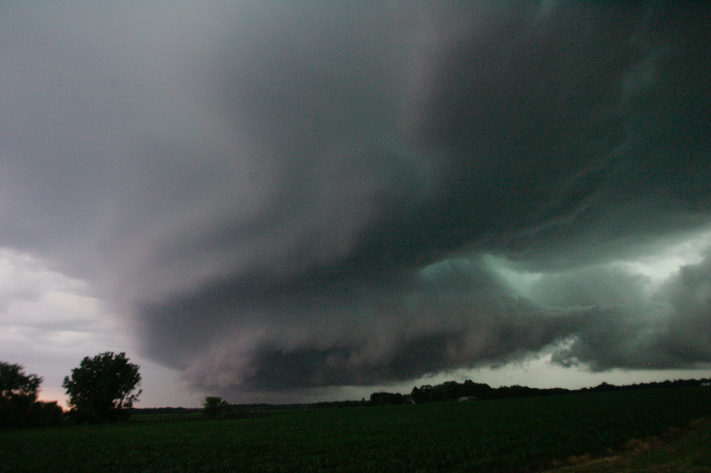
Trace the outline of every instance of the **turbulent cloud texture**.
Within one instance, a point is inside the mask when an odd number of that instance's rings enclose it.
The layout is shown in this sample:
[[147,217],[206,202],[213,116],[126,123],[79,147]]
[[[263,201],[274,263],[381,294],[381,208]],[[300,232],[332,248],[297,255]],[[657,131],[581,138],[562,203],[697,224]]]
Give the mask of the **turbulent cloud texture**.
[[[285,391],[327,386],[382,384],[463,367],[508,363],[555,347],[554,362],[593,369],[699,367],[711,364],[711,257],[707,253],[657,285],[620,263],[653,256],[687,239],[711,245],[711,65],[711,8],[701,2],[423,1],[311,1],[113,2],[2,2],[0,63],[0,246],[42,255],[67,274],[89,282],[95,294],[125,316],[151,359],[183,371],[194,386],[227,392]],[[532,281],[524,289],[510,274]]]

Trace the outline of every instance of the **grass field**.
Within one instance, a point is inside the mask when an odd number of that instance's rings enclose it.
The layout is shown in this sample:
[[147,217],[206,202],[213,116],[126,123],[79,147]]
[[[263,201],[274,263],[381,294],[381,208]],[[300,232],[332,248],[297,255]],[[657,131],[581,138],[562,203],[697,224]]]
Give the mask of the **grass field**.
[[572,394],[549,397],[392,406],[272,411],[265,417],[230,420],[161,420],[102,425],[88,428],[68,427],[0,432],[0,472],[229,472],[236,471],[277,472],[459,472],[536,471],[551,467],[568,458],[609,454],[637,439],[660,435],[672,428],[685,426],[695,419],[711,416],[711,389],[698,387]]
[[706,473],[711,472],[711,418],[706,418],[692,422],[688,428],[678,429],[673,428],[662,436],[628,441],[625,450],[618,454],[597,458],[589,458],[583,457],[572,463],[559,468],[551,469],[546,473],[606,473],[613,472],[636,473],[677,473],[681,472]]

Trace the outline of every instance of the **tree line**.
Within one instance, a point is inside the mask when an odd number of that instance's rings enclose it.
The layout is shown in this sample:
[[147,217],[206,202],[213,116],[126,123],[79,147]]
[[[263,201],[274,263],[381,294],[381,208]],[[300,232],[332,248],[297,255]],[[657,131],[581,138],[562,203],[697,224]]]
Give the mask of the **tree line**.
[[[68,405],[70,409],[66,414],[56,401],[38,401],[39,388],[43,379],[35,374],[25,374],[23,366],[0,361],[0,428],[15,427],[49,426],[58,424],[64,416],[80,424],[128,420],[134,403],[138,401],[141,391],[135,391],[141,380],[138,366],[131,363],[124,353],[103,352],[93,357],[85,357],[77,368],[72,369],[71,375],[64,378],[63,385],[69,397]],[[341,407],[357,405],[369,405],[373,406],[466,400],[515,398],[570,393],[689,386],[711,386],[711,379],[692,379],[647,383],[619,386],[603,383],[595,387],[572,390],[561,388],[534,388],[517,385],[494,388],[484,383],[448,381],[437,385],[425,385],[414,387],[409,394],[382,392],[371,393],[369,401],[341,401],[309,405],[305,407]],[[286,406],[254,405],[233,405],[218,397],[206,397],[203,403],[203,415],[207,418],[231,418],[260,417],[266,414],[265,409]]]
[[470,380],[459,383],[455,381],[449,381],[436,385],[424,385],[413,388],[410,394],[382,392],[372,393],[367,404],[372,406],[436,402],[463,400],[476,400],[499,399],[554,395],[579,392],[591,392],[625,390],[690,386],[711,386],[711,379],[692,379],[658,382],[654,382],[617,386],[603,382],[599,386],[574,390],[562,388],[535,388],[517,385],[493,388],[487,384],[474,382]]
[[267,417],[267,412],[261,409],[245,409],[245,406],[229,403],[220,397],[208,396],[203,401],[203,417],[210,419],[215,419],[219,418],[224,419],[233,419],[244,418],[263,417]]
[[[81,360],[79,367],[72,369],[71,375],[64,378],[63,385],[69,398],[68,405],[70,409],[66,416],[78,424],[96,423],[108,421],[127,420],[130,415],[130,409],[137,400],[142,391],[134,392],[140,381],[139,366],[131,363],[124,353],[103,352],[93,357],[86,357]],[[35,374],[26,374],[23,366],[0,361],[0,428],[47,426],[59,424],[64,414],[63,410],[56,401],[48,402],[38,400],[39,388],[43,379]]]

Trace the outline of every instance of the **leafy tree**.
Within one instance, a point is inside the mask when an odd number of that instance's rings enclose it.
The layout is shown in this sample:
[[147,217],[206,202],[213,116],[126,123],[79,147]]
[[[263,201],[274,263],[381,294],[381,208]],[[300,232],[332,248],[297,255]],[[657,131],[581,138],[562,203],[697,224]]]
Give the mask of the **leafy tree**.
[[411,393],[411,398],[414,402],[418,403],[431,402],[433,399],[432,393],[434,392],[432,385],[424,385],[419,388],[414,387]]
[[406,396],[400,393],[378,392],[371,394],[369,404],[374,406],[389,405],[395,405],[404,404],[410,401],[410,396]]
[[24,369],[21,365],[0,362],[0,427],[16,427],[50,425],[57,424],[63,412],[56,402],[47,402],[37,401],[37,397],[42,378],[34,374],[25,374]]
[[203,416],[207,418],[213,419],[221,415],[230,406],[226,401],[219,397],[206,397],[203,402]]
[[124,353],[104,352],[91,358],[85,357],[81,362],[79,367],[72,370],[71,377],[65,377],[63,384],[69,398],[70,414],[80,423],[88,423],[108,421],[125,420],[129,418],[129,410],[142,392],[132,393],[140,381],[139,366],[131,363]]
[[57,401],[35,401],[30,408],[28,419],[28,425],[39,427],[50,426],[59,424],[62,416],[64,412],[62,408],[58,405]]

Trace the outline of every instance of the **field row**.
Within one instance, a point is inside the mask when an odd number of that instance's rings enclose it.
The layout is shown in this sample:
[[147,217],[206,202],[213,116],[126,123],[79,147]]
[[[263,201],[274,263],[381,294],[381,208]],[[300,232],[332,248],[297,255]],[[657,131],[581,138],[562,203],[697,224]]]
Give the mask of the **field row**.
[[685,425],[694,419],[711,416],[711,388],[697,387],[579,394],[505,400],[457,402],[414,405],[273,411],[267,416],[246,419],[138,422],[104,425],[86,428],[76,427],[0,432],[0,472],[214,472],[252,471],[261,472],[347,472],[526,471],[548,467],[557,459],[608,452],[627,443],[629,439],[658,435],[671,427]]

